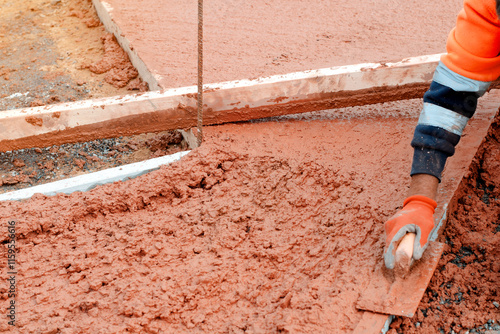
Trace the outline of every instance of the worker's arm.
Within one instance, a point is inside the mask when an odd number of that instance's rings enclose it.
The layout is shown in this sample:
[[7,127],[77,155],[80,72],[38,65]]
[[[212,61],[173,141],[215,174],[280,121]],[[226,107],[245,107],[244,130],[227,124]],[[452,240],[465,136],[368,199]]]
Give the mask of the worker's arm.
[[431,199],[436,200],[439,181],[436,177],[426,174],[416,174],[411,177],[411,181],[410,186],[408,193],[408,197],[416,195],[420,195],[425,196]]
[[394,253],[400,240],[407,233],[412,232],[416,234],[413,250],[413,259],[420,259],[428,244],[428,239],[435,227],[433,216],[436,205],[436,197],[438,186],[447,158],[453,155],[467,122],[475,112],[478,98],[484,94],[492,81],[500,76],[500,23],[497,12],[497,2],[493,0],[465,0],[464,7],[458,17],[455,29],[450,33],[447,44],[447,54],[443,56],[435,72],[430,88],[424,96],[424,105],[411,144],[414,149],[414,153],[411,173],[412,177],[408,198],[404,201],[403,208],[399,211],[385,224],[386,236],[386,246],[384,254],[385,265],[390,269],[394,268]]

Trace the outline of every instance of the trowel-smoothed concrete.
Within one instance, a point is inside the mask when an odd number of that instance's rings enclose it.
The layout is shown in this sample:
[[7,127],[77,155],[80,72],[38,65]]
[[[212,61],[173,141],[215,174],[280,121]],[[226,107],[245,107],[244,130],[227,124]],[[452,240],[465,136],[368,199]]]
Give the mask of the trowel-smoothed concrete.
[[[292,0],[254,1],[232,0],[227,1],[213,0],[204,2],[204,82],[210,83],[274,75],[342,65],[371,62],[388,62],[423,54],[433,54],[445,52],[445,42],[462,4],[461,0],[441,0],[437,11],[435,1],[428,0],[346,1],[308,1]],[[144,80],[148,82],[151,89],[179,87],[196,84],[197,64],[197,1],[109,0],[92,0],[107,30],[114,32],[119,42],[128,53]]]

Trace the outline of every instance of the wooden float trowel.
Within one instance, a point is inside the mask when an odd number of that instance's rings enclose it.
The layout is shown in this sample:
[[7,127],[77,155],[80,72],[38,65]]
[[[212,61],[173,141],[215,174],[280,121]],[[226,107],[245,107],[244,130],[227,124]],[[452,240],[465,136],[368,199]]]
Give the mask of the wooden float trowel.
[[414,315],[436,268],[444,248],[444,244],[437,242],[430,242],[428,248],[424,253],[422,258],[414,263],[412,259],[413,249],[414,233],[408,233],[402,240],[396,251],[396,264],[394,270],[387,270],[383,264],[375,270],[367,287],[361,294],[356,306],[359,309],[379,313],[411,317]]

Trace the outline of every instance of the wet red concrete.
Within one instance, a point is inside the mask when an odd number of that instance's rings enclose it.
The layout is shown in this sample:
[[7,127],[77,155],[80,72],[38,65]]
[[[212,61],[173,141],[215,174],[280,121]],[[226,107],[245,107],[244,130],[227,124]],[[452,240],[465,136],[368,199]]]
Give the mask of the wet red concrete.
[[141,79],[138,76],[138,72],[131,63],[127,54],[120,46],[117,42],[113,34],[109,33],[101,37],[104,48],[104,56],[98,61],[93,63],[81,65],[84,68],[88,68],[92,73],[99,74],[106,73],[105,77],[105,81],[116,88],[122,88],[128,85],[134,79],[133,85],[129,87],[130,91],[136,89],[143,92],[148,90],[147,84],[143,83]]
[[[461,0],[440,0],[438,8],[434,1],[427,0],[347,1],[252,1],[233,0],[229,1],[204,1],[204,43],[205,83],[264,76],[357,63],[400,60],[407,57],[445,52],[445,42],[462,4]],[[127,39],[133,48],[163,88],[178,87],[196,84],[197,48],[197,2],[175,1],[161,2],[127,0],[102,0],[108,7],[114,20],[121,30],[121,37]]]
[[[265,333],[283,331],[302,333],[351,332],[363,315],[355,309],[355,303],[376,267],[382,265],[383,223],[403,201],[407,191],[412,150],[409,144],[421,101],[408,101],[333,111],[320,116],[304,115],[308,120],[281,119],[270,122],[231,124],[205,129],[206,142],[179,162],[133,180],[99,187],[89,192],[51,197],[37,196],[29,201],[0,203],[0,217],[3,224],[15,219],[18,239],[17,333],[37,331],[73,333],[94,331],[143,333],[172,332],[242,332]],[[479,138],[481,115],[468,127],[462,148]],[[5,309],[9,300],[6,290],[1,290],[0,307]],[[0,279],[7,280],[6,262],[0,262]],[[443,183],[452,185],[455,174],[448,173]],[[6,332],[13,329],[5,322],[0,322],[0,330]]]

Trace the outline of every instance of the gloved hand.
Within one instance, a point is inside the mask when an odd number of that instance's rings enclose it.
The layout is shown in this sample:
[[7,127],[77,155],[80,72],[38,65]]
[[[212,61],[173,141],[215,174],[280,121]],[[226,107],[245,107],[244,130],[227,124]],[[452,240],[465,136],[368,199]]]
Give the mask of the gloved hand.
[[400,240],[406,233],[411,232],[416,233],[416,236],[413,249],[413,257],[416,261],[421,258],[428,244],[428,239],[434,228],[434,221],[433,216],[437,203],[433,200],[425,196],[419,195],[409,196],[404,202],[403,208],[399,211],[385,223],[386,239],[386,245],[384,251],[384,258],[385,264],[388,269],[394,269],[395,261],[395,252]]

